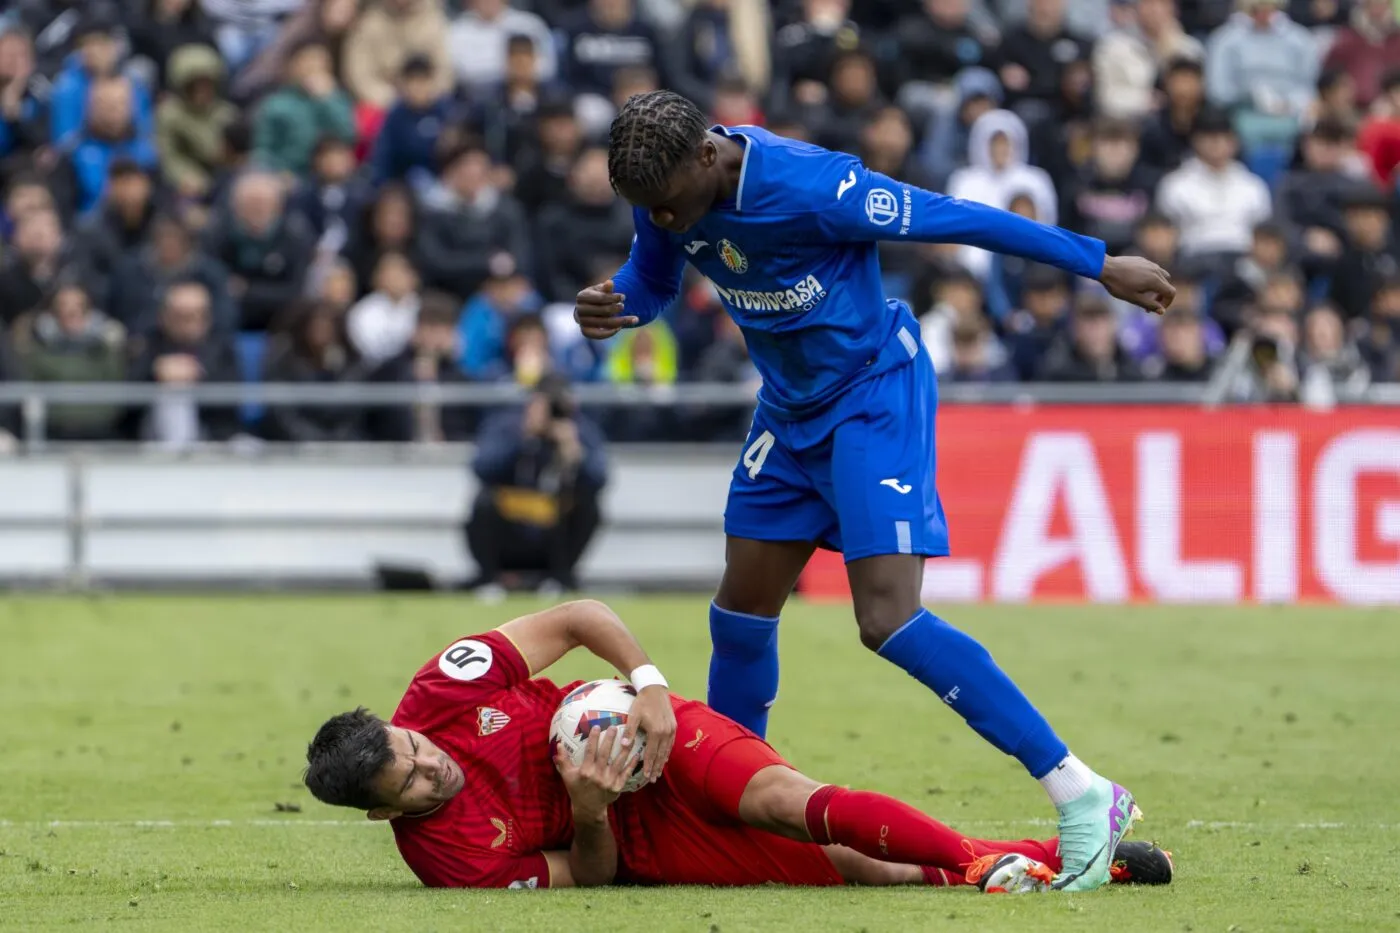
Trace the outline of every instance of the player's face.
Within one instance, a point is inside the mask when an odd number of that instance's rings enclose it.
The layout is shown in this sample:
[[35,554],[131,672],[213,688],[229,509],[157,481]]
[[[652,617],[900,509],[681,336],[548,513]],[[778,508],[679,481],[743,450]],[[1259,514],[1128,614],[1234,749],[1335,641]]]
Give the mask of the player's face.
[[398,815],[425,812],[445,803],[462,790],[465,780],[461,767],[421,733],[386,725],[391,748],[395,755],[393,762],[380,773],[376,781],[376,789],[385,806],[369,812],[372,819],[388,819]]
[[622,187],[618,193],[633,205],[646,209],[652,222],[657,226],[674,233],[684,233],[710,211],[716,198],[715,166],[717,152],[712,142],[706,141],[695,159],[679,168],[660,191],[653,192],[633,191]]

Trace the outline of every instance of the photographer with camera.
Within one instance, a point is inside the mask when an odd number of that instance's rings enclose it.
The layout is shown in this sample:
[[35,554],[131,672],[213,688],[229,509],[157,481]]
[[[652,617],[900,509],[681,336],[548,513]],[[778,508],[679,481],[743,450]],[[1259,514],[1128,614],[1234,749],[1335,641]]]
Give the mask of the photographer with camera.
[[466,543],[480,570],[472,587],[483,597],[501,596],[507,584],[536,587],[544,593],[576,589],[575,567],[600,523],[598,497],[608,478],[601,429],[579,412],[566,380],[553,374],[541,380],[522,410],[504,412],[487,420],[479,434],[473,469],[482,485],[465,528]]

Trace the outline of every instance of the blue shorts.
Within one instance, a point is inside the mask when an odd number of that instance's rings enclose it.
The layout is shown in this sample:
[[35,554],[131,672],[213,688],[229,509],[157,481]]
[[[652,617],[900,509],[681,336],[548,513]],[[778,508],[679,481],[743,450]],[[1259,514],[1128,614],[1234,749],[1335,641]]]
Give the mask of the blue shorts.
[[935,422],[938,384],[928,353],[920,352],[908,364],[859,383],[812,419],[788,422],[774,417],[760,404],[731,483],[725,514],[725,531],[728,536],[769,541],[810,541],[843,553],[846,562],[889,553],[945,557],[949,552],[947,524],[935,483]]

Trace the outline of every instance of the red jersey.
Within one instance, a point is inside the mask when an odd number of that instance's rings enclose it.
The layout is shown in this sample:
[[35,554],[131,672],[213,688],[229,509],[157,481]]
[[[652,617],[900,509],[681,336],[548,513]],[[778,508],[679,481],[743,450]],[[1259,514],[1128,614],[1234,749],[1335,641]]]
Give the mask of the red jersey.
[[[550,875],[544,852],[568,850],[573,834],[570,800],[549,754],[549,730],[554,711],[575,682],[561,687],[546,679],[531,679],[525,659],[506,635],[498,631],[459,639],[419,669],[390,722],[425,735],[461,766],[465,780],[462,790],[443,806],[422,816],[402,816],[391,822],[401,856],[424,884],[436,887],[549,887]],[[747,730],[703,705],[671,696],[681,734],[661,780],[622,797],[609,809],[609,820],[618,851],[618,882],[712,884],[839,884],[841,879],[818,845],[797,842],[743,825],[737,818],[738,801],[750,777],[765,766],[784,763],[777,753]],[[743,761],[719,762],[722,751],[746,745]]]

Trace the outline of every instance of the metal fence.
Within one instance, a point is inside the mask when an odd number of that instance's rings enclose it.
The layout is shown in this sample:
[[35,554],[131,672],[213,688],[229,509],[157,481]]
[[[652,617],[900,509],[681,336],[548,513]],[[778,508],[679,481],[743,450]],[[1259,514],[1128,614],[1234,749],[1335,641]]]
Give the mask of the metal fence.
[[[371,383],[318,384],[240,383],[176,386],[142,383],[48,383],[0,382],[0,407],[18,407],[21,414],[21,437],[29,444],[43,443],[50,406],[82,404],[144,406],[175,399],[206,405],[302,405],[375,408],[428,405],[437,406],[489,407],[520,402],[528,391],[512,384],[393,384]],[[1084,383],[951,384],[939,387],[942,402],[952,404],[1219,405],[1222,397],[1208,384],[1145,382],[1116,384]],[[604,407],[751,407],[755,397],[748,386],[718,383],[691,383],[649,387],[586,382],[573,388],[581,404]],[[1364,396],[1347,404],[1400,406],[1400,384],[1379,384],[1371,386]]]

